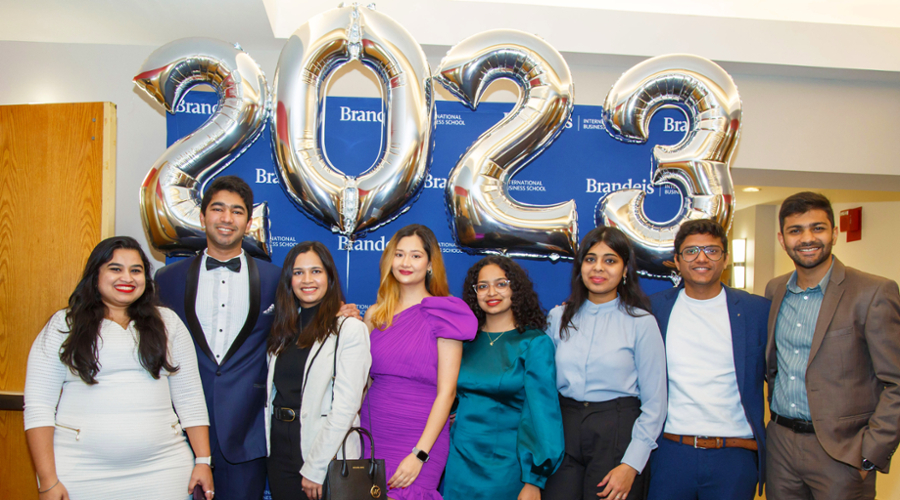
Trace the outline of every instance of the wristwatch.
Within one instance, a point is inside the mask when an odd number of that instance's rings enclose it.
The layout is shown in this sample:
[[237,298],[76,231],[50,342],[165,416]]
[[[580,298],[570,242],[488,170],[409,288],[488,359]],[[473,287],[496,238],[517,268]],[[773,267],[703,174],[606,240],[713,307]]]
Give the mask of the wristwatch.
[[862,469],[865,471],[871,471],[875,469],[876,468],[875,464],[870,461],[867,459],[863,458],[862,463]]
[[423,463],[426,463],[429,459],[429,454],[426,452],[417,448],[417,447],[412,448],[412,452],[416,457],[419,460]]
[[199,465],[202,464],[210,466],[212,468],[213,464],[212,463],[212,458],[211,456],[208,456],[204,457],[196,457],[195,460],[195,465]]

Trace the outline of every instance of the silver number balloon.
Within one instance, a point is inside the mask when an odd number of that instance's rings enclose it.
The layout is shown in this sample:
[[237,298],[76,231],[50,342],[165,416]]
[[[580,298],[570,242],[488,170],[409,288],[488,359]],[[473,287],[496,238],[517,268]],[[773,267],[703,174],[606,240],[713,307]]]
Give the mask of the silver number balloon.
[[443,59],[435,77],[440,83],[472,109],[476,108],[486,88],[496,78],[508,78],[517,84],[521,93],[517,104],[506,117],[480,136],[462,156],[450,174],[446,188],[446,196],[454,237],[463,248],[479,253],[497,253],[515,256],[552,259],[573,257],[577,243],[577,214],[574,200],[550,206],[538,206],[521,203],[509,198],[508,181],[554,141],[564,128],[574,106],[572,77],[564,58],[551,46],[539,37],[515,30],[492,30],[469,37],[452,48]]
[[623,142],[642,143],[648,139],[648,127],[653,114],[663,106],[676,104],[686,110],[690,128],[682,141],[672,146],[659,145],[654,148],[652,162],[652,181],[654,185],[671,184],[682,193],[682,206],[679,213],[669,222],[659,223],[650,220],[643,211],[644,191],[630,189],[609,193],[597,206],[596,223],[620,228],[631,238],[635,246],[640,273],[646,276],[678,280],[668,262],[673,260],[675,234],[683,222],[695,219],[715,219],[728,229],[733,218],[734,192],[730,170],[730,162],[738,142],[741,125],[742,105],[738,91],[731,77],[719,66],[710,60],[693,55],[675,54],[651,58],[626,71],[612,87],[603,106],[606,129],[615,138]]
[[[330,10],[311,19],[294,33],[283,48],[276,72],[274,92],[275,111],[272,117],[272,140],[279,173],[290,199],[314,220],[335,232],[353,238],[383,225],[407,210],[419,192],[427,175],[431,156],[434,110],[429,66],[421,47],[406,30],[392,19],[371,9],[354,5]],[[356,59],[378,74],[386,107],[384,134],[379,159],[373,167],[358,177],[346,176],[329,163],[323,148],[324,84],[331,73],[342,64]]]
[[[206,247],[206,235],[199,221],[201,196],[200,188],[242,154],[258,137],[264,128],[267,116],[268,92],[265,77],[257,63],[240,48],[222,41],[204,38],[185,38],[163,45],[149,56],[134,79],[135,84],[172,113],[186,93],[195,85],[206,84],[214,87],[219,99],[216,110],[200,128],[173,144],[153,165],[140,190],[140,201],[143,224],[152,246],[170,256],[194,253]],[[268,210],[266,202],[253,206],[251,230],[245,235],[242,245],[250,254],[261,257],[268,256]]]

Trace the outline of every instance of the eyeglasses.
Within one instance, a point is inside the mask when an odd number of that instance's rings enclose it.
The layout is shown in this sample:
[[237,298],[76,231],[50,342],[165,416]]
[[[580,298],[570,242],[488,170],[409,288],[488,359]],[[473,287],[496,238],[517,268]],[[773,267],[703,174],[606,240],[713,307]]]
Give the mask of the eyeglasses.
[[505,280],[499,280],[493,283],[481,282],[474,284],[473,288],[476,292],[476,294],[481,295],[488,293],[489,288],[493,287],[495,291],[499,292],[503,292],[509,289],[511,285],[511,281],[507,279]]
[[723,248],[719,246],[692,246],[684,249],[680,254],[684,261],[691,262],[697,259],[701,252],[705,253],[708,259],[715,261],[721,260],[725,254]]

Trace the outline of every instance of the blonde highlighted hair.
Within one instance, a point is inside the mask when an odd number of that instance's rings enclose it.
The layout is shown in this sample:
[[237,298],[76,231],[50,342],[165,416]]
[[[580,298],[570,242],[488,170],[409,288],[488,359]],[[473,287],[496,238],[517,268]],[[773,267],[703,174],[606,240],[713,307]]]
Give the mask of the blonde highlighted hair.
[[395,233],[383,251],[380,262],[380,281],[376,304],[370,307],[372,323],[376,328],[385,329],[391,325],[400,297],[400,289],[399,284],[392,272],[393,259],[399,242],[403,238],[411,236],[418,236],[431,264],[431,273],[426,275],[425,286],[431,296],[450,296],[449,288],[444,264],[439,244],[433,232],[425,226],[418,224],[412,224],[402,228]]

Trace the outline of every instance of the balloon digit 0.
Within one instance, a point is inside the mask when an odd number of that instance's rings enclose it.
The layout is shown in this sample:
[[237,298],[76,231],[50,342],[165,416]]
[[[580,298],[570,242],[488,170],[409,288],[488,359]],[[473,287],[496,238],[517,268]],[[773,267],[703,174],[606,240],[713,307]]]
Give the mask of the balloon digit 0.
[[[173,144],[153,165],[140,190],[140,200],[142,220],[152,247],[171,256],[191,254],[206,248],[206,235],[200,223],[200,187],[230,164],[257,139],[265,126],[268,98],[265,76],[255,61],[241,49],[221,41],[203,38],[185,38],[162,46],[149,56],[133,82],[172,113],[184,95],[195,85],[208,84],[216,90],[220,100],[216,110],[200,128]],[[253,256],[268,257],[268,208],[265,202],[253,206],[251,229],[244,238],[243,247]]]
[[627,233],[634,243],[641,274],[653,277],[672,277],[672,268],[664,263],[673,259],[675,235],[682,222],[694,219],[715,219],[728,229],[733,218],[734,194],[730,170],[730,162],[739,138],[742,108],[739,94],[731,77],[718,65],[707,59],[690,55],[676,54],[652,58],[635,66],[623,74],[610,90],[603,107],[605,126],[612,137],[624,142],[644,143],[647,139],[649,122],[655,112],[663,105],[678,104],[687,109],[690,128],[682,141],[673,146],[655,146],[653,154],[653,185],[671,184],[681,191],[683,203],[680,213],[663,225],[649,220],[643,211],[644,191],[631,189],[609,193],[598,205],[595,221],[599,225],[615,226]]
[[446,187],[446,196],[454,238],[463,248],[480,253],[501,253],[512,256],[530,257],[573,258],[577,242],[577,214],[574,200],[550,206],[538,206],[519,203],[509,197],[508,182],[522,168],[549,146],[563,129],[573,109],[573,86],[570,71],[563,57],[547,43],[534,35],[512,30],[492,30],[472,36],[450,49],[440,65],[435,78],[470,108],[475,109],[487,86],[496,78],[510,78],[521,88],[521,95],[516,107],[502,120],[479,137],[468,149],[451,172]]
[[[431,139],[434,117],[430,72],[424,52],[408,32],[390,18],[373,10],[355,5],[331,10],[315,17],[299,28],[287,42],[281,54],[275,78],[275,112],[272,117],[272,138],[279,174],[290,199],[312,218],[334,232],[351,237],[359,236],[388,222],[407,210],[422,186],[431,160]],[[352,59],[358,59],[378,75],[387,109],[382,150],[375,166],[357,178],[345,175],[334,168],[323,153],[322,115],[325,98],[323,84],[336,67]]]

